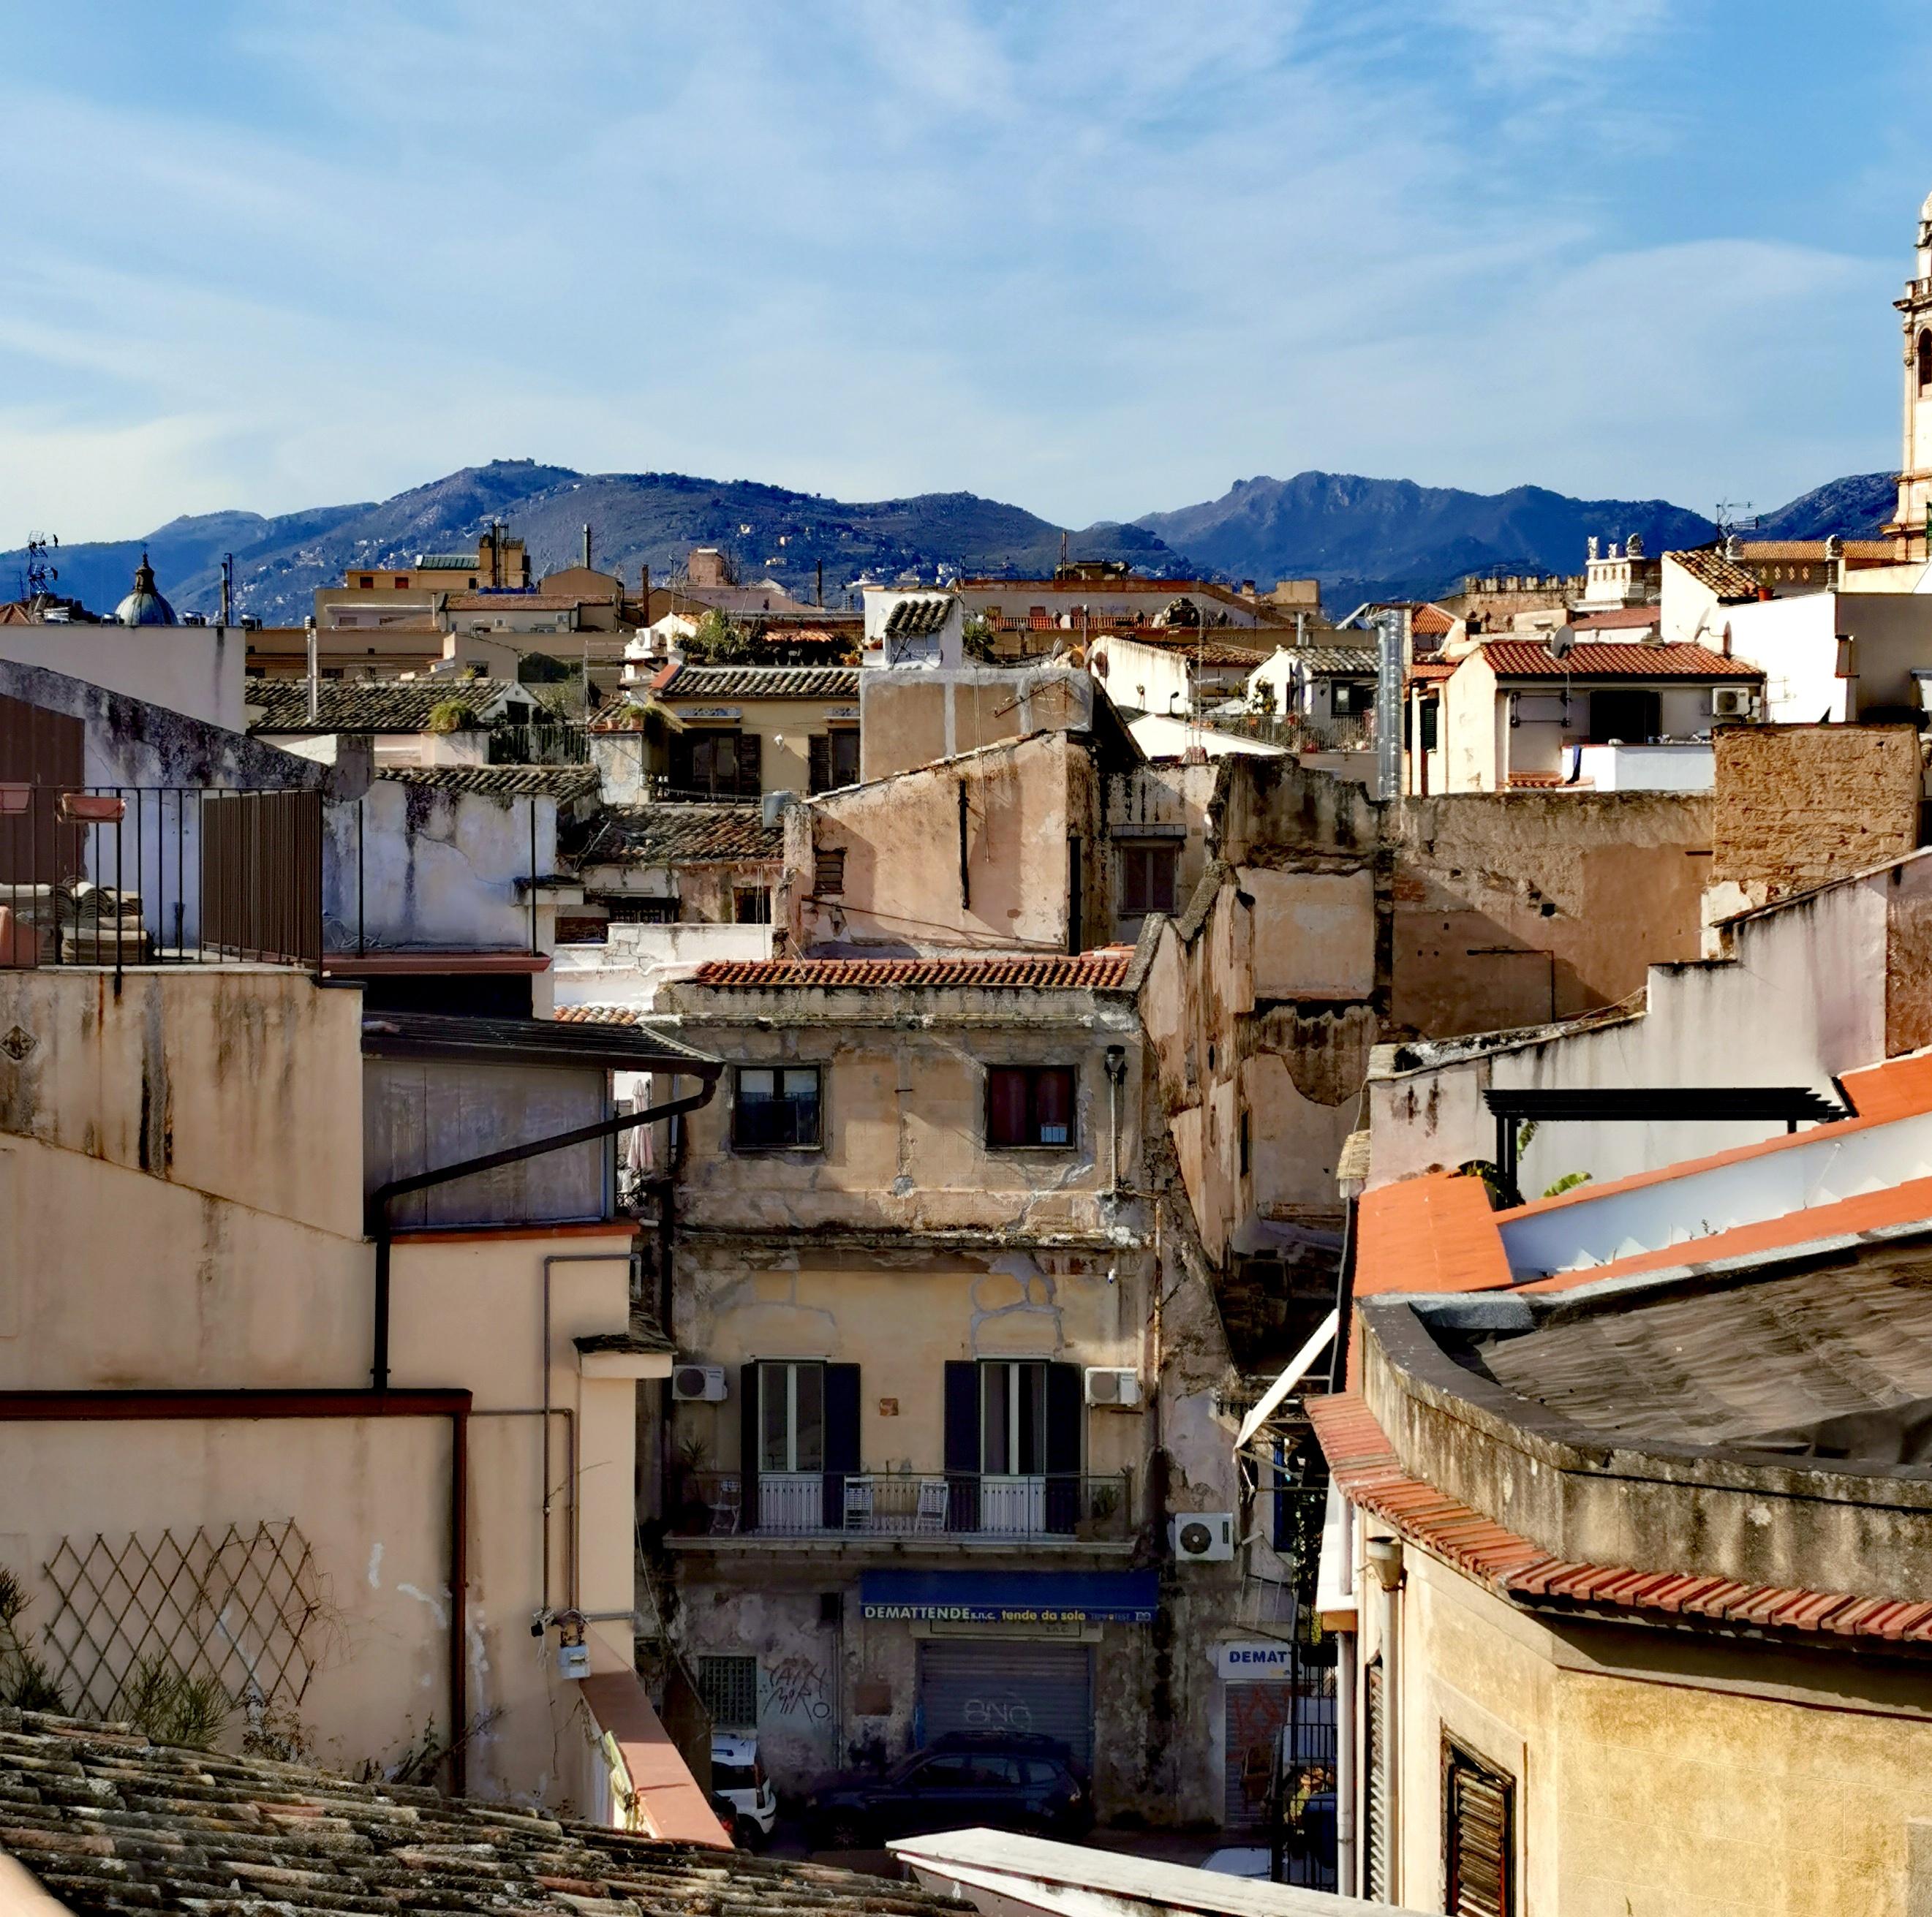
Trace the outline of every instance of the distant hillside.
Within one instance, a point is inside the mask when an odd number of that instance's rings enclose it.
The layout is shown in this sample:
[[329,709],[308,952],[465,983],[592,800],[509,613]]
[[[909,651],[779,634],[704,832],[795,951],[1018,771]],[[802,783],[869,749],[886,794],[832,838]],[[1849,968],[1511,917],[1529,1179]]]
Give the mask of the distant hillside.
[[1150,514],[1134,522],[1218,573],[1269,584],[1279,578],[1320,577],[1331,610],[1369,596],[1426,596],[1453,590],[1468,572],[1528,569],[1570,574],[1581,570],[1589,536],[1620,541],[1640,533],[1654,551],[1701,543],[1713,535],[1710,521],[1664,501],[1580,500],[1528,485],[1494,496],[1420,486],[1412,482],[1308,471],[1285,482],[1264,477],[1238,482],[1220,500],[1172,512]]
[[1833,535],[1846,538],[1870,538],[1891,520],[1897,504],[1897,474],[1887,472],[1850,476],[1827,483],[1760,519],[1756,530],[1748,536],[1758,538],[1820,538]]
[[[491,517],[505,518],[528,543],[538,574],[575,561],[588,520],[596,565],[634,580],[645,562],[659,580],[674,576],[696,544],[723,547],[747,579],[772,576],[800,597],[812,594],[821,562],[828,604],[862,574],[881,579],[948,564],[975,572],[1041,576],[1066,549],[1072,557],[1121,559],[1142,573],[1236,580],[1318,576],[1328,607],[1342,611],[1364,598],[1433,596],[1454,590],[1468,572],[1527,570],[1578,572],[1590,536],[1621,541],[1640,532],[1654,551],[1703,543],[1714,531],[1708,520],[1664,501],[1584,501],[1527,485],[1496,496],[1323,472],[1240,481],[1215,501],[1068,532],[1022,508],[960,492],[855,504],[752,482],[659,473],[586,475],[526,460],[465,469],[386,500],[322,507],[269,518],[240,510],[174,520],[142,540],[65,545],[58,555],[61,590],[104,613],[126,592],[143,545],[149,551],[163,590],[182,611],[217,611],[220,556],[236,554],[238,610],[277,624],[299,622],[319,586],[338,583],[350,567],[406,562],[422,550],[470,546]],[[1761,537],[1870,534],[1892,510],[1892,476],[1874,473],[1833,481],[1763,518]],[[15,593],[24,554],[0,552],[0,598]]]
[[[798,596],[810,596],[822,561],[827,603],[840,604],[845,585],[862,573],[884,578],[945,562],[976,571],[1034,574],[1051,568],[1060,555],[1063,530],[1024,510],[958,492],[855,505],[758,484],[653,473],[586,476],[562,468],[508,460],[460,471],[383,502],[326,508],[272,519],[236,512],[174,520],[143,541],[64,547],[59,556],[62,588],[98,610],[109,610],[124,592],[145,544],[164,592],[181,611],[217,611],[221,554],[236,554],[238,610],[273,623],[298,622],[310,609],[316,587],[338,583],[350,567],[406,562],[424,550],[471,546],[491,516],[505,518],[527,543],[538,574],[576,561],[586,520],[592,526],[594,563],[634,582],[646,561],[658,580],[673,576],[697,544],[723,547],[747,578],[774,576]],[[1142,570],[1173,572],[1181,562],[1158,538],[1136,527],[1108,526],[1067,536],[1072,556],[1124,559]],[[0,595],[13,593],[23,554],[0,552]]]

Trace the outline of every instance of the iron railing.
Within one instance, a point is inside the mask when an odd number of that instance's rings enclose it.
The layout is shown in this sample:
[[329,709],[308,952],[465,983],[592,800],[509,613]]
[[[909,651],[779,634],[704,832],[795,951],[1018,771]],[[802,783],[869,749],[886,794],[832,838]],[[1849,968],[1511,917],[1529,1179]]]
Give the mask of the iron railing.
[[313,790],[238,790],[188,786],[0,784],[0,968],[71,965],[94,968],[240,961],[320,968],[322,949],[322,794]]
[[728,784],[707,788],[673,787],[668,775],[652,775],[649,782],[650,797],[654,802],[756,807],[762,802],[762,790],[743,790]]
[[808,1537],[1070,1544],[1127,1541],[1137,1529],[1131,1474],[997,1474],[862,1471],[848,1474],[818,1472],[758,1473],[748,1481],[738,1472],[693,1472],[682,1474],[673,1527],[682,1535]]

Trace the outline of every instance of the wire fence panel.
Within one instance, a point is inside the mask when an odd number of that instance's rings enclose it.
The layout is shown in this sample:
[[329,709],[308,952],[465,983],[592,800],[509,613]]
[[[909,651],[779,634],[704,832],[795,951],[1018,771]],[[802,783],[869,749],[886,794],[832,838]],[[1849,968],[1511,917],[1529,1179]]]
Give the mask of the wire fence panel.
[[115,1719],[143,1672],[162,1666],[190,1678],[214,1679],[236,1705],[292,1708],[301,1702],[320,1660],[324,1597],[310,1545],[292,1520],[189,1534],[64,1539],[44,1572],[58,1600],[44,1632],[50,1673],[72,1708],[83,1714]]

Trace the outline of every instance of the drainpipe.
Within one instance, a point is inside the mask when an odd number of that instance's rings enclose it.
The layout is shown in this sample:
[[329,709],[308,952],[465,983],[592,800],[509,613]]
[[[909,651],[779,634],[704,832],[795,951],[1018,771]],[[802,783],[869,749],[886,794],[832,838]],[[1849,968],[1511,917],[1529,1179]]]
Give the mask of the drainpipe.
[[1124,1047],[1115,1044],[1106,1048],[1105,1064],[1109,1090],[1109,1192],[1117,1194],[1119,1190],[1119,1098],[1126,1072],[1126,1056]]
[[508,1165],[602,1138],[614,1137],[638,1125],[692,1111],[707,1103],[714,1094],[718,1067],[700,1073],[704,1081],[698,1092],[649,1108],[388,1182],[376,1188],[365,1200],[364,1234],[374,1242],[374,1318],[372,1336],[372,1387],[379,1393],[389,1389],[391,1288],[392,1204],[397,1198]]
[[[1335,1783],[1337,1867],[1336,1886],[1342,1895],[1361,1895],[1356,1876],[1357,1775],[1355,1703],[1358,1656],[1360,1640],[1358,1629],[1340,1635],[1336,1663],[1336,1771]],[[1342,1499],[1340,1578],[1343,1593],[1353,1593],[1354,1509],[1352,1502]]]

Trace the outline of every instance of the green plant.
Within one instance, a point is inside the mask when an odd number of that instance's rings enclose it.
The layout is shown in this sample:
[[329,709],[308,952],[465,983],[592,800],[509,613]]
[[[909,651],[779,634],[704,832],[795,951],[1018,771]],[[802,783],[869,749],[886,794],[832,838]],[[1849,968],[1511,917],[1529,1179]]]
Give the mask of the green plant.
[[158,1654],[137,1661],[122,1682],[118,1696],[118,1713],[158,1743],[204,1750],[212,1748],[235,1707],[222,1685],[213,1677],[197,1677],[184,1672],[164,1654]]
[[466,699],[453,697],[441,700],[430,710],[427,720],[427,730],[436,735],[478,728],[483,722],[475,706]]
[[18,1621],[31,1601],[24,1584],[9,1568],[0,1564],[0,1702],[16,1708],[68,1715],[70,1706],[52,1678],[45,1661],[29,1652],[19,1634]]
[[1563,1175],[1549,1186],[1542,1195],[1544,1198],[1554,1198],[1577,1186],[1591,1181],[1592,1174],[1587,1171],[1576,1171]]
[[685,641],[682,649],[687,659],[697,663],[735,664],[756,662],[764,656],[751,632],[716,609],[707,610],[698,621],[694,632]]
[[962,647],[965,657],[982,663],[992,664],[996,661],[993,630],[984,616],[976,616],[966,620],[962,629]]

